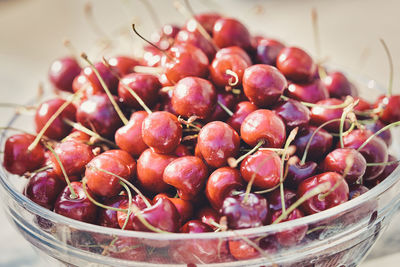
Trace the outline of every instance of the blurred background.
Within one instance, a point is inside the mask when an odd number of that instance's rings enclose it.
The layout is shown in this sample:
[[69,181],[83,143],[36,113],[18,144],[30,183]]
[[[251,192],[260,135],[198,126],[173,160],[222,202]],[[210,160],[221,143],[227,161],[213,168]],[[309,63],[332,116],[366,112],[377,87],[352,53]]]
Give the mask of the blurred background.
[[[75,48],[78,54],[84,51],[94,60],[117,54],[137,54],[142,41],[131,32],[131,24],[136,23],[139,31],[148,38],[158,27],[141,0],[120,0],[114,1],[100,0],[92,1],[92,19],[88,19],[87,1],[78,0],[0,0],[0,102],[25,103],[34,97],[41,82],[46,90],[50,90],[47,80],[47,70],[51,61],[71,53],[62,43],[67,38]],[[331,65],[338,66],[346,71],[365,77],[372,78],[384,86],[388,85],[389,64],[378,38],[383,38],[390,48],[393,58],[395,71],[393,92],[400,93],[400,18],[398,14],[400,7],[400,0],[338,0],[334,1],[322,0],[266,0],[262,1],[218,0],[191,0],[192,8],[197,12],[214,10],[241,20],[253,34],[259,34],[278,39],[289,45],[300,46],[315,56],[316,52],[311,21],[311,9],[315,7],[318,13],[321,51],[321,57]],[[0,210],[0,266],[44,266],[28,243],[22,239],[7,221]],[[383,264],[398,265],[400,257],[396,252],[400,250],[400,233],[396,228],[394,222],[362,266],[367,267]],[[148,0],[155,9],[161,24],[169,23],[184,24],[185,18],[174,7],[171,0]],[[5,125],[14,110],[1,109],[0,125]]]

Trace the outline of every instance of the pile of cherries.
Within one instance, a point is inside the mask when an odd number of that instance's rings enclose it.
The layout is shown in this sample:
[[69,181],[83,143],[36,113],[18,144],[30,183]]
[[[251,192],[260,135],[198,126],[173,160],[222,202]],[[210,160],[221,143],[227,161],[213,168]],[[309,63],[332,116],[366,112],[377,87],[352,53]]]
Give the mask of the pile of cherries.
[[[197,233],[252,228],[296,219],[323,211],[345,202],[367,191],[381,182],[397,167],[397,159],[387,153],[392,141],[390,128],[397,125],[400,118],[400,95],[386,94],[372,104],[357,96],[357,88],[340,72],[328,72],[316,63],[308,53],[297,47],[287,46],[279,41],[261,36],[252,36],[240,21],[213,13],[198,14],[183,26],[164,25],[155,44],[145,45],[143,58],[117,56],[92,64],[85,54],[83,58],[89,65],[82,68],[75,57],[65,57],[52,63],[49,73],[50,82],[58,93],[56,97],[40,104],[35,115],[36,135],[21,133],[10,136],[5,144],[3,165],[11,173],[29,178],[22,193],[37,204],[69,218],[106,227],[152,232]],[[255,257],[261,253],[248,242],[233,240],[222,245],[196,242],[189,247],[174,247],[168,255],[179,263],[217,262],[221,254],[240,260]],[[302,226],[257,241],[259,248],[288,247],[301,243],[309,227]],[[117,239],[108,249],[108,255],[130,260],[146,260],[146,244],[138,244],[128,239]]]

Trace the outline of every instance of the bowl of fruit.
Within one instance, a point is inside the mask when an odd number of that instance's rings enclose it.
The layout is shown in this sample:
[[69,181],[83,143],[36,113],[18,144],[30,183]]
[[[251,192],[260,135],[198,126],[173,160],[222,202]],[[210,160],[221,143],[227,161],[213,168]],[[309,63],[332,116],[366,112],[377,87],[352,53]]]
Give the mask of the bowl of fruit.
[[[27,118],[16,114],[2,132],[1,143],[4,152],[0,171],[1,195],[9,218],[22,235],[48,259],[74,266],[96,265],[104,266],[355,266],[361,262],[390,221],[400,204],[399,131],[394,127],[400,125],[400,96],[393,93],[390,85],[387,90],[366,86],[367,81],[324,66],[311,57],[304,49],[262,36],[253,36],[242,22],[216,13],[192,14],[182,6],[177,7],[191,18],[183,26],[167,25],[162,28],[156,41],[147,41],[133,24],[132,30],[143,40],[143,56],[136,58],[127,55],[100,59],[93,63],[87,54],[63,57],[50,64],[49,81],[56,93],[33,105],[35,131],[26,130]],[[386,44],[382,42],[391,62]]]

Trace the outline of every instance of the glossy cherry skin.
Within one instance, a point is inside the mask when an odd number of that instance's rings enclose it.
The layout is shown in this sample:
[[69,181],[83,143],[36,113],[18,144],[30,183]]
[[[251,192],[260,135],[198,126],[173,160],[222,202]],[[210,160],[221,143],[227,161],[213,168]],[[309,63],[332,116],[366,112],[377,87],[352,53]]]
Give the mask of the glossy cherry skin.
[[90,140],[91,136],[85,133],[78,130],[73,129],[71,133],[62,140],[63,142],[70,141],[74,141],[81,142],[86,144],[90,144],[91,142]]
[[[68,176],[80,176],[85,170],[86,165],[93,159],[94,155],[92,151],[92,147],[84,143],[76,141],[71,140],[55,144],[54,151],[57,155],[65,171]],[[50,155],[50,161],[55,173],[62,179],[64,179],[63,173],[60,165],[55,155],[52,152]]]
[[[333,141],[333,136],[323,129],[319,129],[314,136],[311,142],[307,155],[307,159],[312,160],[321,160],[326,153],[331,149]],[[296,153],[299,157],[303,156],[306,146],[317,127],[309,126],[308,128],[304,129],[304,131],[298,135],[295,139],[293,143],[296,147]]]
[[[112,228],[120,228],[118,221],[117,215],[117,211],[112,210],[108,209],[100,209],[98,215],[98,219],[97,221],[99,225]],[[111,207],[118,208],[121,206],[121,203],[129,201],[126,195],[117,195],[104,201],[104,204]]]
[[[72,182],[71,185],[75,192],[77,197],[72,199],[71,192],[69,186],[66,186],[64,190],[60,193],[54,205],[54,212],[69,218],[84,222],[91,223],[95,223],[96,221],[98,209],[96,205],[91,202],[87,197],[82,187],[82,182]],[[88,193],[91,194],[90,190]]]
[[[279,231],[275,236],[279,244],[284,247],[289,247],[298,244],[302,241],[306,234],[308,229],[308,225],[300,225],[287,230]],[[286,219],[282,220],[282,222],[295,220],[304,217],[304,215],[302,211],[296,208],[290,213]],[[275,211],[272,215],[272,222],[276,220],[282,214],[282,210],[278,210],[280,211]]]
[[23,194],[31,200],[37,204],[52,211],[55,202],[59,195],[64,189],[66,185],[54,172],[50,171],[42,171],[44,172],[39,172],[32,176],[27,183],[24,188]]
[[229,229],[241,229],[259,227],[265,225],[268,221],[268,217],[269,213],[267,200],[263,197],[257,194],[249,193],[246,201],[244,201],[245,193],[241,193],[234,196],[230,196],[226,197],[220,210],[220,212],[222,215],[227,217]]
[[128,123],[128,124],[118,129],[115,134],[115,141],[118,147],[125,151],[129,153],[134,157],[139,157],[143,151],[149,147],[144,143],[142,136],[142,124],[144,120],[148,115],[148,113],[144,111],[138,111],[133,113],[132,114]]
[[141,61],[141,65],[143,65],[151,67],[159,67],[161,64],[162,57],[163,55],[161,51],[154,47],[150,45],[145,45],[143,48],[144,51],[142,60]]
[[284,122],[286,126],[287,131],[291,131],[293,129],[297,127],[301,130],[309,124],[310,120],[310,110],[305,106],[296,100],[290,99],[287,101],[282,101],[277,104],[274,108],[274,112],[280,116]]
[[[323,191],[317,195],[308,199],[301,205],[301,209],[307,214],[314,214],[330,208],[334,207],[347,201],[349,194],[349,188],[347,183],[340,174],[333,172],[327,172],[309,178],[303,181],[299,186],[297,192],[299,198],[306,194],[312,190],[316,187],[324,183],[328,183],[330,189]],[[329,192],[333,186],[337,187],[327,195],[326,195],[324,199],[320,199],[320,195]],[[339,184],[335,186],[336,182]]]
[[223,57],[227,55],[238,55],[240,56],[246,61],[247,65],[251,66],[252,65],[252,61],[249,55],[245,50],[238,46],[229,46],[231,47],[226,47],[219,50],[217,52],[215,56],[216,59]]
[[[217,101],[221,103],[226,106],[229,110],[233,110],[236,104],[237,100],[237,98],[230,92],[229,92],[222,91],[217,93]],[[224,110],[223,110],[219,104],[216,104],[213,113],[204,121],[206,122],[219,121],[225,121],[229,118],[229,114]]]
[[285,46],[280,42],[276,40],[272,39],[271,39],[262,38],[257,41],[256,51],[256,55],[255,59],[256,63],[263,64],[272,65],[276,65],[276,62],[277,58],[281,51]]
[[223,167],[214,171],[210,176],[207,182],[205,192],[208,200],[215,210],[219,210],[221,207],[225,198],[230,194],[232,190],[241,190],[244,186],[244,182],[239,171],[236,169],[228,167]]
[[142,126],[142,138],[145,144],[158,153],[167,154],[173,152],[180,143],[182,136],[182,127],[178,120],[176,116],[168,112],[162,111],[154,112],[146,117],[143,121]]
[[163,178],[164,182],[173,186],[176,188],[181,199],[186,200],[191,200],[195,198],[198,193],[202,190],[205,184],[208,177],[208,169],[207,167],[200,158],[193,156],[184,156],[176,159],[169,164],[165,169],[163,174]]
[[[399,165],[398,161],[397,163],[386,165],[384,169],[380,175],[375,179],[371,180],[363,181],[365,186],[369,187],[367,188],[372,188],[377,185],[388,177]],[[388,160],[388,162],[395,161],[398,159],[392,155],[389,155]]]
[[[53,122],[51,123],[49,128],[45,131],[44,135],[51,139],[59,140],[63,138],[68,135],[72,128],[62,120],[64,119],[68,119],[75,122],[76,108],[73,104],[69,104]],[[44,127],[47,122],[57,111],[66,101],[57,97],[56,99],[52,99],[42,103],[36,111],[35,116],[35,121],[36,131],[38,134],[43,127]]]
[[181,44],[177,44],[170,48],[168,52],[169,57],[164,55],[162,58],[162,65],[165,69],[165,73],[168,79],[171,83],[176,84],[180,80],[186,77],[192,76],[205,78],[208,74],[208,69],[209,61],[206,54],[200,49],[194,46],[187,44],[183,45]]
[[81,71],[81,67],[74,57],[65,57],[60,59],[55,60],[51,65],[48,73],[49,79],[53,86],[57,89],[62,91],[71,92],[73,91],[72,86],[73,81],[75,77],[79,75]]
[[395,122],[400,121],[400,95],[394,95],[390,96],[380,96],[374,105],[376,107],[380,104],[383,108],[380,114],[379,115],[380,120],[385,123],[388,124]]
[[349,186],[349,200],[353,199],[365,193],[370,190],[368,188],[360,184],[354,184]]
[[175,156],[159,154],[150,149],[146,149],[140,156],[137,162],[137,176],[138,182],[142,188],[149,192],[158,193],[168,191],[171,187],[167,184],[163,182],[163,173],[166,166],[176,158]]
[[198,233],[211,232],[213,231],[211,227],[204,223],[198,220],[190,220],[181,227],[180,230],[181,233]]
[[255,153],[245,158],[242,162],[240,167],[240,171],[243,178],[247,183],[252,179],[254,179],[253,185],[257,188],[263,190],[272,188],[279,184],[281,175],[281,160],[279,156],[274,152],[266,150],[260,150]]
[[103,94],[104,95],[95,95],[91,96],[86,100],[81,103],[78,107],[76,115],[77,121],[87,128],[91,129],[99,134],[104,137],[110,137],[114,136],[116,130],[122,126],[122,122],[107,95]]
[[309,83],[303,84],[299,84],[293,83],[289,84],[287,89],[285,93],[288,97],[301,101],[311,103],[315,103],[321,100],[327,99],[329,98],[329,94],[325,85],[318,79]]
[[124,76],[120,81],[118,87],[118,95],[121,102],[127,106],[136,110],[143,109],[137,101],[126,88],[126,85],[135,92],[143,101],[151,109],[156,103],[158,99],[158,91],[162,88],[158,78],[154,75],[141,73],[131,73]]
[[240,129],[242,124],[244,120],[249,114],[258,109],[258,107],[250,102],[248,101],[242,101],[237,104],[233,114],[226,122],[237,132],[240,133]]
[[119,76],[124,76],[130,73],[134,72],[134,67],[140,64],[141,63],[137,60],[133,58],[125,56],[118,56],[108,59],[108,63],[112,68],[114,71],[115,69]]
[[[377,135],[384,141],[388,147],[390,147],[392,143],[392,135],[390,129],[386,129],[388,130],[382,132],[379,134]],[[374,133],[380,130],[387,125],[378,120],[376,122],[369,124],[365,125],[367,129]]]
[[207,163],[209,165],[216,168],[228,165],[227,164],[227,158],[234,157],[238,154],[240,146],[240,138],[236,131],[227,124],[223,122],[219,121],[213,121],[203,126],[198,135],[198,148],[203,158]]
[[215,104],[216,106],[217,96],[216,91],[212,83],[205,79],[200,78],[196,77],[186,77],[179,81],[174,88],[171,100],[172,106],[175,111],[180,115],[185,117],[196,116],[201,119],[205,119],[212,114]]
[[[104,81],[108,88],[112,94],[116,94],[118,85],[118,80],[115,76],[111,69],[105,65],[101,62],[99,62],[94,64],[95,67]],[[92,68],[93,67],[88,66],[83,69],[81,73],[86,76],[89,80],[99,88],[103,89],[104,90],[101,84]]]
[[316,70],[316,65],[311,57],[308,53],[301,49],[296,47],[287,47],[282,49],[280,53],[277,58],[277,62],[276,64],[278,69],[290,80],[297,82],[305,82],[310,81]]
[[264,109],[260,109],[251,113],[246,117],[242,123],[240,131],[242,139],[250,146],[256,146],[259,141],[264,141],[264,147],[281,148],[285,142],[286,136],[286,132],[285,125],[280,117],[273,112],[269,110]]
[[[328,121],[341,118],[343,112],[343,108],[338,108],[334,109],[330,108],[325,108],[325,106],[329,107],[330,106],[334,106],[343,104],[343,101],[335,98],[328,98],[330,99],[321,100],[315,103],[318,105],[311,108],[311,124],[318,126]],[[339,133],[340,123],[338,120],[337,122],[332,122],[323,128],[329,131]],[[348,123],[344,124],[345,129],[347,128],[346,126]]]
[[184,45],[189,44],[194,46],[202,50],[209,60],[212,60],[214,57],[216,52],[215,49],[211,43],[198,31],[196,26],[197,24],[198,23],[195,22],[187,24],[186,29],[179,31],[179,32],[175,38],[175,44],[180,44]]
[[[371,141],[359,151],[363,156],[367,163],[378,163],[387,162],[388,158],[388,154],[387,147],[384,141],[379,137],[373,137]],[[343,137],[344,147],[357,149],[373,134],[368,130],[353,130],[347,135]],[[384,165],[380,166],[368,166],[365,173],[363,177],[364,180],[372,180],[378,177],[383,171],[385,167]]]
[[244,92],[246,96],[250,101],[256,105],[261,108],[269,107],[275,103],[283,93],[287,86],[287,82],[285,77],[274,67],[269,65],[260,64],[256,64],[246,69],[243,76],[243,86]]
[[94,194],[105,197],[111,197],[117,195],[121,191],[122,187],[120,184],[120,179],[113,175],[100,171],[99,168],[121,177],[127,180],[131,180],[136,173],[136,163],[132,157],[126,152],[122,150],[109,150],[93,158],[88,164],[85,174],[87,181],[87,185]]
[[296,189],[301,182],[306,179],[314,175],[316,172],[318,165],[318,164],[312,161],[305,162],[304,164],[301,164],[300,160],[297,156],[293,156],[297,159],[295,160],[294,160],[293,164],[289,164],[286,177],[285,184],[291,188]]
[[[212,35],[214,26],[216,21],[221,18],[221,15],[217,13],[209,12],[211,13],[206,12],[208,13],[204,13],[196,14],[195,17],[196,21],[202,25],[207,32],[211,35]],[[191,23],[192,19],[188,21],[185,27]]]
[[77,75],[73,81],[72,86],[73,92],[75,93],[79,92],[82,96],[80,97],[85,100],[86,99],[90,96],[92,95],[96,95],[103,94],[105,93],[103,88],[98,84],[94,82],[90,81],[88,77],[81,73],[82,74]]
[[[283,210],[282,209],[282,205],[280,189],[278,188],[273,191],[269,193],[266,194],[267,202],[268,200],[269,210],[273,213]],[[286,188],[284,189],[284,193],[285,207],[287,208],[291,206],[296,200],[297,196],[296,192]]]
[[189,156],[193,155],[192,154],[188,147],[182,144],[179,144],[175,150],[172,154],[178,157]]
[[330,171],[339,173],[339,174],[343,175],[346,168],[346,162],[348,157],[351,157],[353,159],[353,163],[350,168],[345,178],[348,183],[351,184],[357,182],[364,174],[366,170],[366,161],[364,157],[363,157],[361,153],[354,149],[344,148],[337,148],[329,153],[323,161],[322,166],[323,171],[328,172]]
[[[134,230],[133,224],[132,224],[135,214],[133,211],[130,215],[128,219],[128,222],[126,222],[127,216],[127,212],[119,211],[117,211],[117,219],[118,225],[121,229],[125,226],[124,230]],[[134,205],[135,206],[140,210],[147,208],[146,204],[143,200],[141,196],[137,195],[132,199],[131,206],[132,212],[133,210]],[[123,209],[128,210],[129,208],[129,203],[127,199],[121,201],[118,207],[119,209]]]
[[182,225],[186,222],[191,218],[192,218],[194,210],[193,205],[190,201],[179,199],[181,198],[170,197],[166,194],[164,193],[160,193],[155,196],[153,200],[153,203],[157,202],[159,198],[166,198],[172,202],[175,206],[180,216],[180,223],[178,224]]
[[[240,87],[242,83],[242,79],[245,69],[250,66],[246,60],[242,56],[238,54],[227,54],[216,58],[213,60],[210,66],[210,72],[211,78],[214,84],[219,88],[224,88],[229,85],[230,81],[238,83],[232,87]],[[233,71],[237,76],[237,80],[231,75],[226,73],[227,70]]]
[[13,174],[22,175],[27,172],[37,170],[42,166],[45,161],[45,150],[42,144],[38,143],[38,145],[31,151],[28,150],[28,148],[32,143],[35,139],[35,136],[28,134],[15,134],[7,139],[4,149],[4,156],[3,165],[7,171]]
[[328,91],[331,98],[336,98],[340,99],[345,97],[349,95],[353,96],[352,85],[345,75],[343,73],[339,72],[331,72],[323,79],[323,83],[324,83]]
[[221,48],[232,46],[238,46],[246,50],[251,49],[251,39],[250,34],[246,27],[242,23],[235,19],[231,18],[220,18],[215,22],[213,30],[213,39],[216,45]]

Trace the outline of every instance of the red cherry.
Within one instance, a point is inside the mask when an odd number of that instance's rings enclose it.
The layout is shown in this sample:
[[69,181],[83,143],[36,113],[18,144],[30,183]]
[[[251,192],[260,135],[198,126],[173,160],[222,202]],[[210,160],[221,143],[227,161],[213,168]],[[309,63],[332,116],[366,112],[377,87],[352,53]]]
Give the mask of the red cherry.
[[[328,98],[330,99],[321,100],[316,103],[317,106],[311,107],[311,124],[318,126],[324,123],[332,120],[341,118],[343,112],[343,108],[337,108],[333,109],[328,106],[334,106],[343,104],[343,101],[335,98]],[[339,132],[340,122],[339,121],[328,124],[323,128],[327,130],[334,132]],[[349,123],[345,123],[345,126]]]
[[182,135],[182,127],[178,120],[176,116],[168,112],[162,111],[154,112],[146,117],[143,121],[142,126],[142,136],[144,143],[158,153],[164,154],[168,154],[174,151],[181,141]]
[[275,103],[283,93],[287,86],[287,82],[284,76],[274,67],[269,65],[268,65],[258,64],[247,68],[244,73],[243,78],[243,86],[244,92],[247,98],[253,103],[259,107],[268,107]]
[[310,110],[305,106],[296,100],[290,99],[287,101],[282,101],[277,104],[274,108],[275,113],[281,117],[285,124],[288,131],[290,131],[299,126],[300,131],[305,128],[309,124],[310,118]]
[[209,226],[215,231],[217,229],[216,225],[213,225],[212,222],[214,222],[218,223],[220,220],[220,216],[218,212],[212,208],[207,206],[206,206],[197,211],[196,218]]
[[90,81],[88,77],[82,74],[81,74],[77,76],[76,76],[72,84],[73,92],[75,93],[80,92],[82,95],[82,99],[86,100],[89,96],[94,95],[104,94],[104,89],[98,85],[98,84],[91,81]]
[[164,193],[159,193],[161,194],[156,195],[153,200],[154,203],[158,201],[158,199],[163,198],[168,198],[175,206],[180,216],[180,225],[181,225],[188,221],[193,215],[193,206],[191,202],[189,201],[183,200],[179,198],[171,197]]
[[314,74],[316,70],[316,65],[311,57],[308,53],[301,49],[296,47],[287,47],[283,48],[277,58],[277,68],[290,80],[297,82],[305,82],[310,81]]
[[368,188],[360,184],[354,184],[349,186],[349,200],[353,199],[365,193],[370,190]]
[[240,56],[246,61],[247,65],[251,66],[252,65],[252,61],[248,53],[240,47],[238,46],[229,46],[231,47],[226,47],[219,50],[217,52],[215,56],[215,60],[216,59],[223,57],[227,55],[236,55]]
[[287,172],[287,176],[285,181],[288,186],[293,189],[296,189],[301,182],[306,179],[314,175],[316,172],[318,165],[317,163],[310,161],[306,162],[302,164],[297,156],[293,156],[297,159],[292,163],[294,164],[289,164]]
[[70,141],[75,141],[87,144],[91,142],[90,141],[91,136],[85,133],[78,130],[73,129],[71,133],[63,139],[63,142]]
[[153,46],[149,45],[147,45],[143,47],[144,52],[142,62],[141,60],[141,65],[143,65],[151,67],[159,67],[161,64],[162,57],[163,55],[161,51]]
[[198,193],[202,190],[208,177],[208,171],[207,167],[200,158],[193,156],[186,156],[174,160],[166,167],[164,171],[163,178],[164,182],[173,186],[177,189],[179,196],[184,200],[191,200],[195,198]]
[[108,63],[112,68],[112,70],[116,70],[116,71],[119,75],[120,76],[124,76],[134,71],[134,67],[140,64],[141,63],[137,60],[133,58],[125,56],[117,56],[109,59],[108,58]]
[[[279,244],[285,247],[288,247],[293,246],[300,243],[304,238],[306,234],[308,229],[308,225],[301,225],[291,228],[293,229],[280,231],[275,235]],[[294,209],[288,216],[284,221],[290,221],[298,219],[304,217],[304,214],[298,209]],[[282,213],[281,209],[280,211],[277,211],[272,214],[272,221],[275,221]]]
[[374,105],[377,108],[380,104],[383,108],[379,116],[380,120],[385,123],[388,124],[395,122],[400,121],[400,95],[394,95],[390,96],[380,96]]
[[[269,193],[267,193],[267,198],[266,196],[269,206],[269,210],[274,213],[282,210],[282,208],[281,193],[279,188],[278,188],[273,191]],[[285,203],[285,208],[289,207],[295,202],[297,198],[297,194],[293,191],[288,189],[284,189],[284,194],[283,192]],[[277,218],[276,216],[276,218],[272,220],[272,222]],[[278,216],[279,217],[280,213]]]
[[175,150],[172,154],[178,157],[189,156],[193,155],[192,154],[187,146],[183,145],[184,144],[179,144]]
[[[212,35],[215,22],[222,17],[221,16],[221,15],[217,13],[209,12],[211,13],[204,13],[196,14],[195,17],[196,21],[201,24],[206,31],[211,35]],[[188,25],[193,24],[193,19],[192,19],[187,22],[185,27],[186,27],[187,29]]]
[[[101,62],[99,62],[94,64],[94,66],[97,70],[112,94],[116,94],[118,85],[118,80],[110,68],[105,65]],[[95,73],[92,68],[92,67],[88,66],[83,69],[81,73],[87,77],[89,81],[90,81],[94,84],[99,88],[103,88]]]
[[[216,86],[220,88],[224,88],[227,86],[231,86],[230,83],[232,82],[236,83],[238,87],[242,84],[242,79],[245,69],[250,66],[248,63],[240,54],[226,54],[217,58],[213,60],[210,66],[210,70],[211,78],[213,82]],[[237,76],[237,80],[231,75],[226,73],[227,70],[234,72]]]
[[235,131],[239,133],[240,131],[241,125],[244,120],[249,114],[258,109],[258,107],[250,102],[246,101],[244,101],[237,104],[234,112],[232,116],[227,120],[227,124],[229,124]]
[[188,24],[185,30],[180,30],[175,39],[176,44],[187,45],[191,45],[196,47],[202,50],[209,60],[212,60],[214,57],[216,52],[214,47],[197,29],[196,24]]
[[[125,226],[124,230],[134,230],[133,223],[133,217],[135,216],[135,212],[132,212],[129,217],[127,224],[126,222],[127,216],[127,212],[119,211],[117,211],[117,217],[118,227],[122,229],[124,225]],[[147,208],[147,207],[143,200],[141,196],[137,195],[132,199],[131,205],[136,207],[140,210]],[[126,199],[121,201],[118,207],[119,209],[123,209],[128,210],[129,206],[129,204],[128,199]]]
[[200,131],[198,135],[198,148],[203,158],[207,163],[209,165],[216,168],[228,165],[227,164],[227,158],[234,157],[238,154],[240,146],[240,138],[236,131],[232,129],[229,125],[223,122],[219,121],[214,121],[205,125]]
[[293,83],[289,84],[286,93],[287,96],[294,99],[310,103],[315,103],[321,100],[327,99],[329,98],[329,94],[326,87],[325,86],[320,80],[315,80],[311,82],[306,84],[297,84]]
[[53,86],[57,89],[62,91],[73,92],[72,85],[73,81],[75,77],[79,75],[81,71],[81,68],[75,58],[71,57],[65,57],[60,59],[56,60],[51,64],[48,75],[49,75],[49,79]]
[[[388,129],[377,135],[386,143],[387,147],[389,148],[392,143],[392,135],[390,129]],[[374,133],[375,133],[380,130],[387,125],[378,120],[376,122],[369,124],[365,125],[367,129]]]
[[[71,127],[62,120],[65,118],[75,122],[76,108],[73,104],[69,104],[53,122],[51,123],[49,128],[45,131],[44,135],[49,138],[59,140],[63,138],[69,134]],[[66,101],[60,98],[56,98],[42,103],[36,111],[35,116],[35,120],[36,132],[40,132],[41,129],[45,126],[48,121]]]
[[256,62],[260,64],[275,65],[276,65],[276,61],[278,56],[281,51],[285,46],[280,42],[276,40],[272,39],[271,39],[262,38],[257,41],[256,52]]
[[[99,225],[112,228],[120,228],[118,221],[117,213],[118,212],[110,209],[100,209],[99,212],[98,219],[97,221]],[[128,200],[127,196],[123,195],[118,195],[108,199],[104,202],[104,205],[111,207],[118,208],[121,206],[121,203],[124,203],[128,201]]]
[[216,45],[221,48],[232,46],[238,46],[246,50],[252,49],[251,48],[250,34],[247,29],[242,23],[235,19],[231,18],[220,18],[215,22],[213,30],[213,39]]
[[[376,179],[372,180],[363,181],[365,185],[369,188],[371,188],[375,186],[387,178],[399,165],[398,161],[397,163],[390,164],[385,166],[384,170],[382,172]],[[396,161],[398,159],[392,155],[389,155],[388,158],[388,162]]]
[[[224,92],[218,92],[217,95],[217,101],[222,104],[230,110],[232,110],[236,104],[237,100],[237,99],[232,93],[223,91]],[[224,121],[228,119],[229,115],[224,109],[223,110],[219,104],[216,104],[213,113],[204,121],[206,122],[219,121]]]
[[323,79],[323,83],[324,83],[328,91],[331,98],[339,98],[337,99],[343,98],[349,95],[354,96],[352,88],[352,84],[350,82],[343,73],[339,72],[331,72]]
[[7,171],[13,174],[22,175],[27,172],[34,171],[38,169],[42,166],[45,161],[45,149],[39,142],[32,151],[29,151],[28,148],[35,140],[35,136],[28,134],[16,134],[8,138],[5,144],[3,165]]
[[[333,136],[323,129],[319,129],[314,136],[311,141],[307,155],[307,159],[314,160],[319,160],[323,158],[327,152],[331,149],[333,141]],[[295,139],[293,143],[296,147],[296,153],[300,158],[304,154],[305,148],[311,137],[317,128],[313,126],[309,126],[308,128],[304,129],[304,131],[298,135]]]

